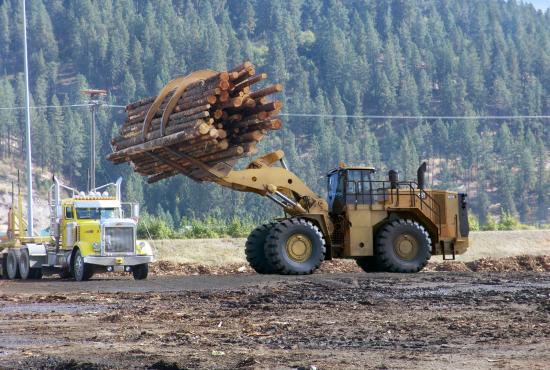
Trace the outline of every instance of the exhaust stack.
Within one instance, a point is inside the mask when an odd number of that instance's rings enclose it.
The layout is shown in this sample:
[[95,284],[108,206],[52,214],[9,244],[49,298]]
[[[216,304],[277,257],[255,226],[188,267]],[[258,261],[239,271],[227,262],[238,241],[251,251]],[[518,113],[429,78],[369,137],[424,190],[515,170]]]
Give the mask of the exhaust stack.
[[427,163],[425,162],[423,162],[420,166],[417,171],[417,181],[418,187],[420,190],[424,190],[425,186],[425,175],[427,167]]

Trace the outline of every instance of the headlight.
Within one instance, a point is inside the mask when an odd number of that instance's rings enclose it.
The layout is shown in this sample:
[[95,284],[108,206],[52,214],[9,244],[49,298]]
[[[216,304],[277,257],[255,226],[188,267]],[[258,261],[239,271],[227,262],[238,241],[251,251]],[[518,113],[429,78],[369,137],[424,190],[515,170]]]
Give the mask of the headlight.
[[96,242],[95,241],[92,245],[95,252],[100,252],[100,245]]

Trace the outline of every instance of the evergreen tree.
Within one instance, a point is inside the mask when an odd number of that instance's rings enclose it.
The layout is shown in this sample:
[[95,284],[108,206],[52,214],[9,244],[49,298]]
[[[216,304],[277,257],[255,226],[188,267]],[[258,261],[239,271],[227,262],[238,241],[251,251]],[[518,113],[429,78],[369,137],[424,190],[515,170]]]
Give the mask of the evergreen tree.
[[[286,1],[255,0],[208,2],[195,0],[144,2],[129,0],[84,0],[78,1],[38,0],[27,3],[31,101],[34,106],[83,103],[82,88],[96,87],[109,89],[108,102],[118,105],[156,94],[172,78],[203,68],[226,69],[250,58],[259,72],[268,72],[270,81],[284,83],[283,112],[349,115],[544,115],[550,113],[550,16],[516,1],[359,1],[330,0]],[[383,169],[395,168],[413,178],[421,158],[430,161],[438,188],[468,189],[471,203],[483,224],[488,224],[499,203],[504,212],[518,213],[524,223],[549,222],[550,178],[547,167],[550,138],[546,120],[509,121],[485,120],[415,121],[285,116],[283,132],[274,132],[261,145],[261,153],[281,148],[286,150],[288,163],[318,191],[325,191],[325,178],[319,175],[342,160],[354,164],[372,164]],[[113,180],[123,174],[129,196],[143,202],[148,212],[168,213],[176,225],[182,217],[243,216],[247,209],[256,209],[258,221],[281,211],[256,196],[231,192],[213,185],[196,184],[180,176],[149,187],[127,166],[115,166],[101,159],[98,163],[98,179]],[[66,177],[74,186],[85,187],[89,157],[90,111],[86,108],[32,109],[34,163]],[[20,3],[15,0],[0,1],[0,98],[2,107],[25,107]],[[0,110],[0,156],[18,159],[24,156],[25,110]],[[110,150],[110,139],[124,119],[123,111],[105,106],[98,111],[98,158],[103,158]],[[222,206],[227,198],[233,207]]]

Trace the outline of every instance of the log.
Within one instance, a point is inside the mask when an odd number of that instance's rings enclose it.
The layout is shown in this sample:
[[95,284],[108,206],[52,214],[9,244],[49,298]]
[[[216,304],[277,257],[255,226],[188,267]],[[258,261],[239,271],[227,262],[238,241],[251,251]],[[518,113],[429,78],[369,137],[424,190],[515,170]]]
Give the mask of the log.
[[275,84],[259,90],[250,94],[250,98],[254,99],[262,97],[283,91],[283,85],[281,84]]
[[[171,126],[166,129],[166,134],[171,134],[182,131],[192,129],[197,129],[199,133],[204,134],[208,133],[210,130],[210,125],[213,121],[212,122],[201,119],[193,119],[193,120],[182,122],[179,124],[175,124]],[[140,144],[144,142],[142,135],[136,135],[128,139],[114,143],[118,150],[124,149],[132,146]],[[147,140],[151,140],[156,139],[161,137],[160,128],[155,130],[148,133],[146,137]]]
[[197,159],[210,166],[223,162],[232,167],[238,158],[257,153],[257,143],[261,141],[270,130],[280,129],[283,125],[276,117],[283,104],[278,100],[270,101],[269,95],[282,91],[282,85],[275,84],[253,92],[253,85],[266,79],[267,75],[263,73],[257,74],[254,66],[247,61],[230,70],[217,73],[213,77],[191,83],[183,93],[168,117],[164,135],[161,137],[160,127],[165,110],[175,90],[169,93],[159,105],[158,111],[153,113],[148,132],[143,138],[143,122],[156,99],[155,97],[145,98],[126,106],[127,118],[112,142],[116,151],[107,157],[115,163],[130,162],[136,172],[149,177],[148,181],[155,181],[181,173],[200,181],[212,177],[207,172],[198,169],[186,159],[186,155]]
[[141,144],[130,147],[108,155],[107,159],[115,158],[121,156],[129,156],[159,148],[172,145],[185,140],[193,139],[201,135],[197,127],[190,130],[186,130],[173,134],[152,140],[146,142]]
[[243,70],[254,66],[253,65],[250,61],[246,61],[239,65],[237,66],[232,69],[229,70],[229,72],[239,72]]
[[248,87],[263,80],[267,79],[267,77],[268,77],[266,73],[262,73],[245,80],[236,85],[235,85],[234,89],[237,90],[241,90],[245,87]]

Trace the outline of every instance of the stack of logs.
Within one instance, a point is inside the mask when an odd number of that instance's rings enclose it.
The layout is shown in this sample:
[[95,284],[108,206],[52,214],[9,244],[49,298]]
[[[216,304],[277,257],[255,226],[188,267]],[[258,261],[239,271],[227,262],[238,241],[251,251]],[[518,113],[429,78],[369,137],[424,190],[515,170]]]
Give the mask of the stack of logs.
[[167,94],[157,111],[148,114],[153,118],[144,133],[144,121],[157,97],[146,98],[130,104],[126,106],[127,117],[118,134],[112,141],[114,151],[106,158],[116,164],[130,162],[135,171],[143,176],[148,176],[148,182],[152,183],[179,174],[183,174],[200,181],[205,180],[209,173],[197,166],[195,159],[210,167],[223,162],[232,167],[237,159],[257,153],[257,143],[262,140],[269,130],[279,130],[283,125],[276,117],[283,104],[277,100],[271,101],[269,95],[282,91],[282,85],[276,84],[253,91],[253,85],[268,78],[265,73],[256,74],[254,66],[248,61],[231,70],[217,73],[211,77],[193,82],[186,88],[169,116],[162,135],[161,122],[164,111],[175,90]]

